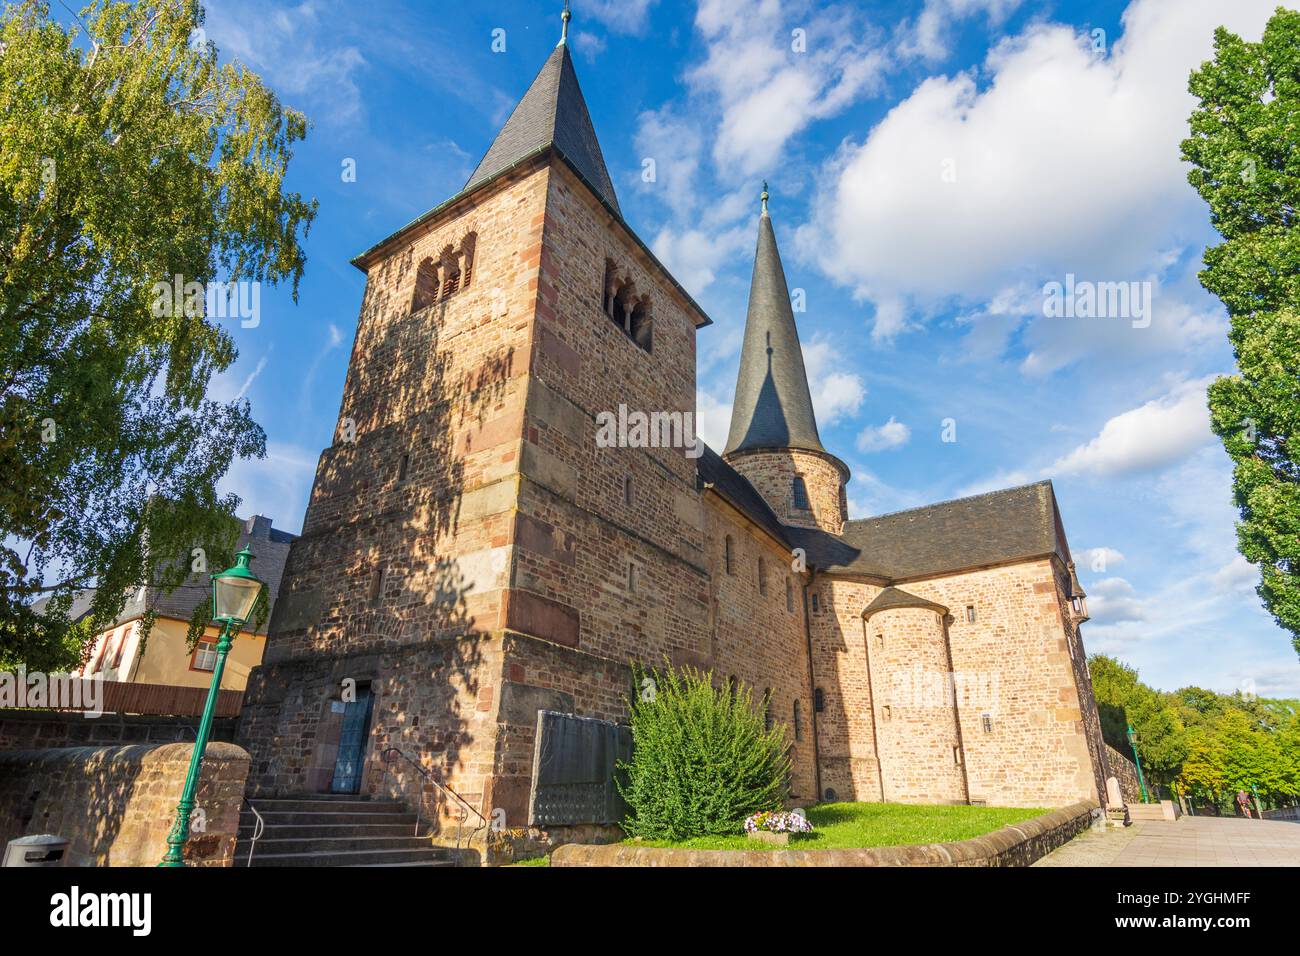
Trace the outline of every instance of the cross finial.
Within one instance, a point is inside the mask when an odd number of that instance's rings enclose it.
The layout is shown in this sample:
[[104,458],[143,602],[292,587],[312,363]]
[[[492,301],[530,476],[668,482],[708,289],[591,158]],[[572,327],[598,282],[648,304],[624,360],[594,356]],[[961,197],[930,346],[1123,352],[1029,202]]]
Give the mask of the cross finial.
[[768,215],[768,198],[769,200],[768,184],[765,179],[763,182],[763,189],[761,195],[761,209],[762,215]]
[[571,19],[571,13],[569,4],[569,0],[565,0],[563,11],[561,16],[562,24],[562,33],[559,45],[565,45],[567,41],[569,23]]

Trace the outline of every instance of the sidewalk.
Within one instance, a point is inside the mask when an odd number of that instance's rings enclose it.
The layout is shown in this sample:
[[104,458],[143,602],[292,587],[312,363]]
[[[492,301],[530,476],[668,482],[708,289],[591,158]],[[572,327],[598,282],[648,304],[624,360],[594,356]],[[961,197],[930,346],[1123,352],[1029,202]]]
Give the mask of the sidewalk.
[[1300,823],[1232,818],[1184,816],[1176,822],[1144,821],[1122,829],[1090,830],[1033,864],[1037,866],[1113,866],[1136,867],[1177,866],[1300,866]]

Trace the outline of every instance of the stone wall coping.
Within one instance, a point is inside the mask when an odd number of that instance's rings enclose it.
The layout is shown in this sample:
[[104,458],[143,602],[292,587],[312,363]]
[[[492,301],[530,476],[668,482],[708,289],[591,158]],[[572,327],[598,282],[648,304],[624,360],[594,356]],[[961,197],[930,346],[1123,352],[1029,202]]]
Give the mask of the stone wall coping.
[[[169,761],[189,761],[194,744],[187,742],[148,743],[108,746],[85,746],[6,751],[0,751],[0,766],[61,763],[84,763],[92,757],[98,757],[103,761],[122,759],[137,759],[150,762]],[[204,753],[204,762],[239,760],[249,761],[248,752],[236,744],[218,741],[209,741]]]
[[1100,806],[1097,801],[1087,799],[1031,819],[1006,826],[988,834],[957,842],[854,849],[814,850],[705,850],[641,847],[625,844],[565,844],[554,851],[551,857],[552,866],[739,866],[743,867],[794,866],[870,867],[875,866],[1001,866],[1018,865],[1011,857],[1023,845],[1039,839],[1044,845],[1043,854],[1073,837],[1079,830],[1081,822]]

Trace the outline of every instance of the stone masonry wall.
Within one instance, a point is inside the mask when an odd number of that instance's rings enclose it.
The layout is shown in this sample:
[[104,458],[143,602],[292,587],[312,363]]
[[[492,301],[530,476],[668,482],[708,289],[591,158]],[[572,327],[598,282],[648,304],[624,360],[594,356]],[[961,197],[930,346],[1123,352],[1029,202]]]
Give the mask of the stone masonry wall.
[[[1060,806],[1082,799],[1097,799],[1102,781],[1095,751],[1100,729],[1093,730],[1088,715],[1089,688],[1080,693],[1081,648],[1074,625],[1063,620],[1054,560],[1041,560],[904,583],[905,591],[950,608],[949,643],[958,684],[955,695],[971,801],[994,805]],[[861,612],[881,589],[877,584],[835,577],[814,580],[820,611],[813,614],[815,680],[824,693],[825,711],[818,715],[824,788],[833,788],[840,799],[880,799],[879,768],[871,720],[871,688],[892,677],[872,672],[869,687]],[[967,607],[973,608],[975,622],[967,621]]]
[[[106,713],[90,719],[81,713],[64,711],[0,710],[0,751],[44,749],[68,747],[116,745],[134,743],[157,743],[194,741],[199,718]],[[237,718],[214,718],[210,740],[234,742]]]
[[[385,745],[401,746],[464,796],[486,800],[495,752],[495,718],[501,675],[500,636],[523,602],[509,600],[521,447],[548,173],[543,163],[532,163],[435,217],[370,267],[334,443],[321,456],[303,530],[288,559],[262,668],[251,677],[239,734],[253,756],[252,790],[263,795],[327,790],[341,721],[337,706],[345,679],[370,683],[376,699],[362,792],[385,791],[410,783],[380,758]],[[470,232],[477,236],[472,277],[458,292],[412,313],[418,266],[450,245],[460,249]]]
[[[728,462],[756,488],[784,524],[800,527],[820,528],[834,535],[840,534],[848,514],[844,488],[848,477],[841,465],[828,456],[800,450],[745,452],[728,456]],[[810,509],[796,508],[793,498],[793,481],[795,477],[803,477]]]
[[1105,745],[1105,750],[1109,774],[1115,776],[1120,786],[1121,795],[1126,803],[1141,803],[1141,791],[1136,766],[1133,761],[1120,752],[1109,745]]
[[[70,839],[68,866],[154,866],[163,856],[188,768],[192,744],[169,744],[14,751],[0,752],[0,846],[20,836],[51,833]],[[189,866],[229,866],[232,862],[248,763],[248,753],[230,743],[208,743],[198,790],[191,835],[183,850]]]

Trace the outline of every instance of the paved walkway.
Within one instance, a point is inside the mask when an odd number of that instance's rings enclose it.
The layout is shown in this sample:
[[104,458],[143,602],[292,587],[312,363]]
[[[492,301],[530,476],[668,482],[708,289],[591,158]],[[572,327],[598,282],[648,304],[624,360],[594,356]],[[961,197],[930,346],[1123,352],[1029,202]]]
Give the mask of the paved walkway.
[[1200,817],[1185,816],[1174,822],[1142,821],[1121,829],[1089,830],[1035,863],[1034,866],[1109,866],[1132,867],[1183,866],[1300,866],[1300,823],[1236,818]]

